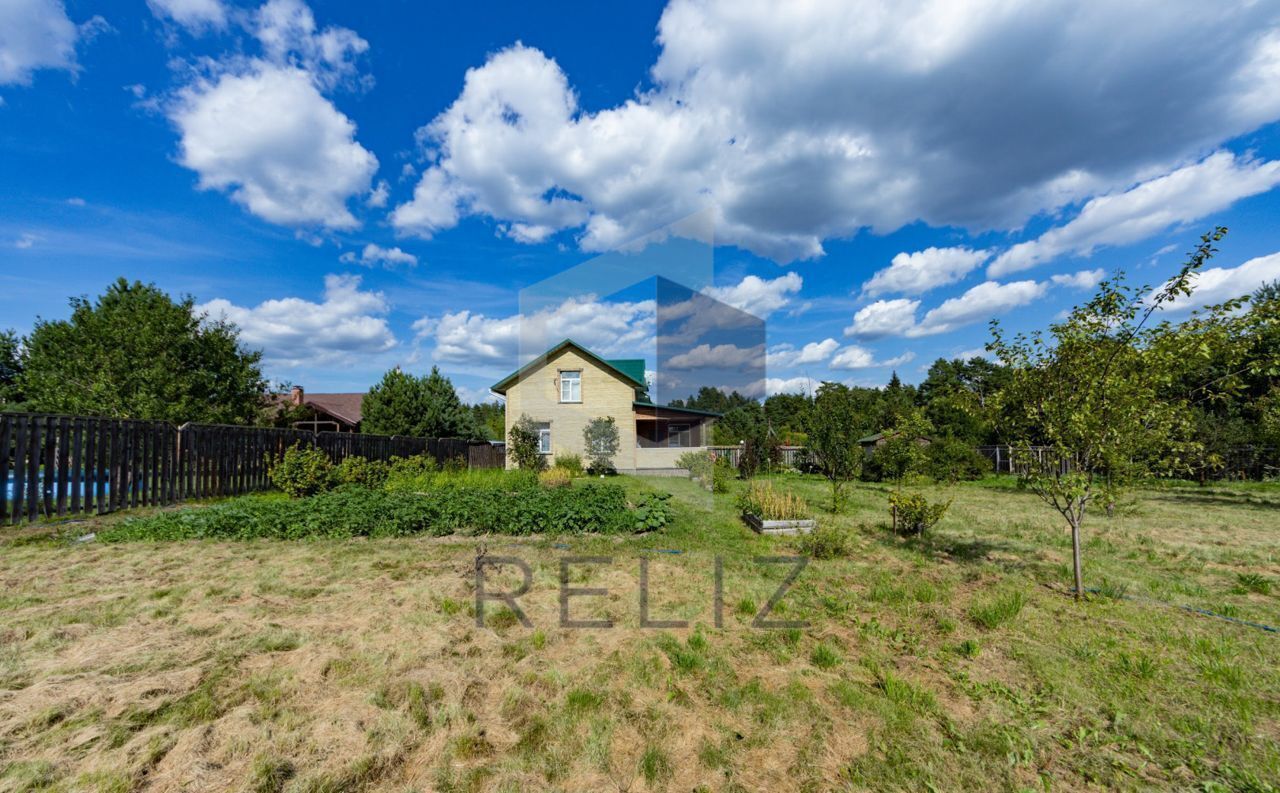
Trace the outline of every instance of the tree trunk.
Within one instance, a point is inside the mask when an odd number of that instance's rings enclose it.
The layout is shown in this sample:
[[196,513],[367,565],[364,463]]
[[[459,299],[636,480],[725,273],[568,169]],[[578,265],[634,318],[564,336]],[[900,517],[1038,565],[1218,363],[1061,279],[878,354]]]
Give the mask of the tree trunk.
[[1084,592],[1082,573],[1080,530],[1080,519],[1073,515],[1068,518],[1071,528],[1075,597],[1077,601],[1083,598]]

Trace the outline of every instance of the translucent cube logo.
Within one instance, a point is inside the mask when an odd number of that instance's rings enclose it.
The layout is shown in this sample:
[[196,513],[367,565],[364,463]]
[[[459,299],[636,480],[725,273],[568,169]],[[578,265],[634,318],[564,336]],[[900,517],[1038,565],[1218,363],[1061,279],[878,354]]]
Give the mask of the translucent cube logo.
[[[765,321],[716,297],[712,217],[708,211],[685,219],[519,291],[519,393],[507,388],[509,423],[525,413],[545,427],[555,447],[557,416],[566,429],[594,411],[615,418],[622,440],[617,467],[619,471],[670,472],[680,455],[690,451],[713,452],[717,414],[689,405],[704,405],[709,389],[761,398],[766,378]],[[623,397],[610,378],[635,385],[630,405]],[[576,445],[565,429],[560,443],[571,452]]]

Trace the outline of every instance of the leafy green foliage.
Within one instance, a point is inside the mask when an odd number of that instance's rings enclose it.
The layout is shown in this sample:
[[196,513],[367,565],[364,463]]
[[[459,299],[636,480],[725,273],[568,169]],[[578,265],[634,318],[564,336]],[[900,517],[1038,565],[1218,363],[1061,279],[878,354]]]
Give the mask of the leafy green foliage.
[[486,471],[462,475],[426,474],[422,490],[377,490],[347,485],[309,498],[289,500],[259,496],[241,497],[203,508],[181,510],[125,520],[98,535],[102,541],[199,539],[204,538],[248,539],[265,538],[285,539],[402,536],[421,534],[440,536],[456,532],[485,532],[509,535],[527,535],[553,532],[576,533],[624,533],[661,528],[668,521],[662,497],[643,497],[635,510],[629,509],[624,489],[617,484],[592,482],[576,487],[546,488],[538,486],[536,478],[516,472]]
[[540,438],[537,424],[526,414],[522,414],[518,420],[512,425],[507,442],[507,453],[515,462],[517,467],[522,470],[541,471],[546,467],[546,460],[540,449]]
[[736,477],[736,472],[726,456],[717,456],[714,460],[711,472],[711,489],[714,494],[723,494],[729,492],[729,483]]
[[662,492],[649,492],[641,495],[638,499],[632,511],[632,523],[634,531],[639,532],[655,531],[665,527],[671,520],[669,499],[672,495]]
[[[997,321],[992,323],[994,340],[989,346],[1011,369],[1010,380],[994,400],[1006,432],[1021,451],[1018,461],[1020,482],[1061,514],[1071,529],[1076,594],[1082,597],[1081,526],[1095,499],[1110,507],[1125,487],[1147,473],[1171,473],[1171,467],[1183,467],[1204,448],[1195,435],[1194,406],[1204,400],[1240,392],[1248,376],[1268,377],[1280,367],[1280,348],[1260,355],[1255,340],[1275,330],[1277,315],[1264,305],[1263,310],[1243,312],[1244,297],[1198,311],[1176,324],[1168,321],[1150,324],[1160,307],[1192,296],[1197,275],[1216,250],[1227,229],[1220,227],[1203,236],[1178,273],[1157,289],[1127,286],[1120,275],[1102,282],[1093,298],[1045,333],[1005,337]],[[1032,444],[1050,447],[1047,454],[1031,453]]]
[[581,476],[584,472],[583,462],[581,456],[575,453],[561,453],[554,456],[554,467],[564,469],[570,472],[572,476]]
[[491,402],[483,402],[471,406],[470,410],[476,425],[480,430],[485,440],[503,440],[505,431],[505,407],[503,403]]
[[939,359],[932,364],[918,390],[916,403],[923,407],[926,419],[935,427],[938,434],[951,437],[970,446],[998,443],[999,439],[996,430],[999,419],[988,410],[989,401],[1009,379],[1009,370],[998,363],[979,357],[973,357],[966,361]]
[[916,408],[906,408],[899,413],[894,424],[885,431],[886,441],[873,452],[874,465],[883,478],[894,480],[900,484],[908,475],[923,474],[927,460],[927,448],[933,429],[922,411]]
[[268,477],[274,486],[291,497],[296,498],[315,495],[332,487],[335,481],[335,469],[327,454],[321,450],[298,443],[287,450],[280,459],[269,466]]
[[11,409],[23,401],[18,385],[19,379],[23,369],[20,338],[11,330],[0,332],[0,410]]
[[908,492],[898,491],[890,494],[889,498],[894,530],[922,534],[942,519],[952,502],[931,503],[922,495]]
[[992,462],[969,443],[953,437],[935,438],[925,449],[924,472],[938,482],[951,482],[979,479],[992,472]]
[[387,463],[380,461],[372,461],[360,456],[353,456],[343,459],[338,465],[334,473],[336,482],[340,484],[354,484],[369,488],[381,488],[386,482],[390,473],[390,467]]
[[616,470],[613,461],[620,448],[620,435],[614,418],[610,416],[592,418],[583,429],[584,448],[586,449],[588,461],[588,472],[593,474],[612,473]]
[[259,421],[267,385],[260,370],[261,353],[242,349],[236,326],[223,320],[198,314],[189,295],[176,302],[155,286],[121,278],[94,302],[85,297],[71,298],[71,318],[57,321],[38,320],[25,345],[18,385],[30,409],[35,411],[185,422],[253,424]]
[[852,553],[854,546],[850,532],[844,528],[823,523],[819,523],[816,527],[809,532],[798,536],[796,544],[801,553],[816,559],[830,559],[847,557]]
[[434,367],[426,377],[416,377],[397,368],[385,373],[382,380],[369,391],[363,402],[362,431],[372,434],[410,436],[414,437],[480,439],[485,433],[477,424],[472,410],[462,404],[451,381],[440,373],[438,367]]
[[689,477],[698,482],[706,488],[711,490],[712,484],[712,470],[715,460],[714,455],[708,451],[690,451],[680,454],[676,461],[676,466],[689,471]]
[[863,452],[856,441],[861,437],[856,398],[850,388],[841,384],[827,382],[818,389],[807,426],[808,450],[813,463],[832,485],[832,512],[838,512],[842,504],[845,486],[860,474],[863,463]]

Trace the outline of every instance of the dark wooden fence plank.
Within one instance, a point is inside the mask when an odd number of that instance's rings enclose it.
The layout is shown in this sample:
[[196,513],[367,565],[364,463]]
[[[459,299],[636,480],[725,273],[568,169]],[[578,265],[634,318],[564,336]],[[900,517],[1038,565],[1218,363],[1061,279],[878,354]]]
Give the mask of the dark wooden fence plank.
[[41,490],[43,513],[45,517],[50,517],[54,514],[55,506],[55,490],[57,479],[56,457],[57,451],[57,435],[58,421],[56,417],[50,416],[44,419],[44,439],[42,456],[43,460],[43,475],[41,479]]
[[70,509],[73,514],[79,514],[81,510],[82,491],[84,484],[82,449],[84,419],[77,417],[71,421],[72,428],[70,458],[70,473],[72,484],[70,496]]
[[14,432],[14,472],[13,503],[11,515],[11,522],[16,523],[22,520],[24,512],[27,465],[26,460],[28,446],[29,416],[14,416],[15,425]]
[[40,508],[41,486],[41,464],[43,445],[42,437],[44,430],[45,421],[43,417],[37,417],[32,420],[27,465],[28,477],[27,510],[27,519],[33,523],[38,517]]
[[70,431],[70,417],[63,416],[57,420],[56,455],[57,474],[56,479],[56,509],[58,517],[63,517],[67,514],[69,477]]

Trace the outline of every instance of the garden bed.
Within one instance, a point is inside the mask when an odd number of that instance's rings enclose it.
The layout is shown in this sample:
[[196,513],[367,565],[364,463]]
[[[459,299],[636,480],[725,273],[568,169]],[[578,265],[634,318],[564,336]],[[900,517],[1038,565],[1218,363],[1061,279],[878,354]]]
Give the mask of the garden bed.
[[100,541],[215,539],[281,539],[371,537],[481,533],[524,535],[547,533],[631,533],[662,528],[668,519],[664,494],[648,493],[629,498],[623,487],[613,483],[586,482],[570,487],[543,487],[536,477],[507,472],[449,474],[444,472],[388,482],[383,488],[351,484],[307,497],[289,499],[276,495],[240,497],[199,509],[186,509],[125,520],[97,534]]
[[757,533],[769,535],[789,535],[806,534],[812,531],[816,526],[816,521],[812,519],[782,520],[767,520],[753,514],[743,514],[743,520]]

